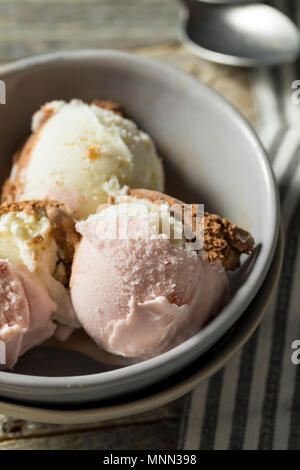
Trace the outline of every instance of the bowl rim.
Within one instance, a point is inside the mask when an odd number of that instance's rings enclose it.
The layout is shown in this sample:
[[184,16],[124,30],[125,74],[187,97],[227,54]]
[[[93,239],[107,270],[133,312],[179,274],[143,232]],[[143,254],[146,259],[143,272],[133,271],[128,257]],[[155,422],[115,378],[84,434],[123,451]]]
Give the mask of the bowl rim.
[[[141,66],[151,72],[155,71],[161,73],[176,75],[191,86],[207,94],[230,114],[245,134],[259,156],[261,168],[266,182],[266,198],[269,198],[271,208],[269,227],[271,236],[269,246],[265,247],[264,253],[261,253],[252,270],[247,281],[251,281],[251,289],[245,290],[242,285],[233,298],[239,298],[240,302],[238,310],[244,312],[258,291],[266,276],[272,260],[278,239],[280,216],[278,189],[275,180],[274,174],[269,162],[266,152],[255,131],[240,113],[228,100],[195,77],[174,67],[154,59],[125,52],[113,50],[81,49],[83,50],[63,51],[39,55],[23,59],[4,65],[0,66],[0,79],[4,74],[15,73],[27,69],[35,70],[55,63],[73,61],[108,60],[128,63],[133,66]],[[163,363],[172,363],[179,356],[184,355],[186,351],[196,349],[198,344],[219,328],[228,316],[232,315],[229,302],[217,317],[192,337],[169,351],[158,356],[136,364],[126,366],[120,369],[80,376],[49,377],[43,376],[36,376],[0,371],[0,384],[6,388],[20,386],[25,391],[37,387],[41,390],[50,390],[53,395],[61,393],[62,389],[67,387],[69,393],[75,392],[80,388],[83,392],[85,385],[90,389],[97,388],[100,384],[118,382],[124,378],[128,381],[134,381],[137,375],[148,373]]]

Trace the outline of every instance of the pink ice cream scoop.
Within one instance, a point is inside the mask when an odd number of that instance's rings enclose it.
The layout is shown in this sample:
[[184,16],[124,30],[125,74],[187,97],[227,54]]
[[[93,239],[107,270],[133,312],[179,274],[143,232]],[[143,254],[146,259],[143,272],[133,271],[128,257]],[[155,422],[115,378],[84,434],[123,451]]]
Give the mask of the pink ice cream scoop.
[[34,279],[30,275],[15,269],[6,261],[0,261],[0,338],[5,344],[5,358],[1,361],[4,368],[12,368],[19,357],[29,349],[41,343],[53,335],[56,326],[52,320],[52,314],[55,309],[55,304],[46,291],[34,283]]
[[[64,206],[55,202],[30,201],[0,206],[0,338],[1,346],[0,369],[12,368],[23,353],[46,340],[56,333],[60,336],[60,329],[80,327],[72,306],[70,295],[67,287],[71,262],[78,237],[72,217],[65,210]],[[3,344],[5,355],[3,358]]]
[[[205,258],[205,250],[195,251],[187,249],[181,241],[170,238],[161,228],[169,216],[163,211],[156,220],[157,236],[149,235],[149,210],[158,210],[151,199],[167,198],[167,196],[140,189],[138,205],[136,189],[131,197],[124,203],[107,207],[75,226],[83,237],[75,254],[71,279],[71,295],[74,308],[79,320],[86,331],[100,346],[112,353],[127,357],[142,359],[153,357],[170,349],[189,338],[201,329],[203,325],[217,314],[228,299],[229,284],[222,262],[212,262]],[[127,219],[115,212],[126,206]],[[179,228],[177,221],[171,218],[172,232]],[[151,226],[155,228],[155,222],[151,221]],[[126,236],[123,235],[126,223]],[[112,229],[116,224],[117,230]]]

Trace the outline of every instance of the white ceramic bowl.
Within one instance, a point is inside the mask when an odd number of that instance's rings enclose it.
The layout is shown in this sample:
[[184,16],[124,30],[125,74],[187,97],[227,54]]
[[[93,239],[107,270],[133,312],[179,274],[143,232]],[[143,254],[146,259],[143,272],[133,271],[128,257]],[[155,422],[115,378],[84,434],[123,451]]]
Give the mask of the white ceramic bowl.
[[57,362],[57,377],[50,375],[47,363],[41,360],[38,374],[0,372],[0,395],[11,399],[41,403],[80,403],[98,399],[106,399],[128,394],[158,382],[183,368],[210,348],[238,319],[252,300],[264,280],[273,256],[278,234],[279,218],[279,207],[276,186],[266,155],[257,137],[238,112],[216,93],[192,77],[170,67],[149,59],[113,51],[78,51],[53,54],[22,60],[0,68],[0,78],[6,82],[8,104],[0,106],[0,169],[2,176],[7,170],[12,154],[29,132],[31,114],[43,103],[49,100],[79,98],[89,101],[95,98],[110,99],[118,102],[139,125],[152,135],[164,160],[166,175],[166,192],[188,202],[205,203],[206,210],[217,212],[252,232],[259,247],[251,262],[245,263],[240,276],[244,281],[230,301],[218,316],[197,334],[172,350],[153,359],[119,369],[87,375],[83,367],[77,376],[60,376],[59,368],[64,359],[64,352]]

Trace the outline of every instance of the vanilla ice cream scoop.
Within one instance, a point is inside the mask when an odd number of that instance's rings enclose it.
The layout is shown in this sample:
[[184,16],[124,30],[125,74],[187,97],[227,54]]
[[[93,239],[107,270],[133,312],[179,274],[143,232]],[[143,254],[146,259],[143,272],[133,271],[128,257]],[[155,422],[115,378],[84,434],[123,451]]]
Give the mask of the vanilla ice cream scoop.
[[25,201],[0,206],[0,340],[5,342],[6,356],[4,368],[12,368],[20,355],[29,349],[43,342],[55,333],[60,337],[80,326],[73,309],[68,288],[71,266],[75,246],[80,236],[76,233],[73,219],[66,208],[62,204],[51,201]]
[[[232,224],[215,216],[205,215],[204,226],[204,247],[193,250],[183,237],[177,236],[184,233],[183,226],[184,221],[166,209],[176,201],[181,208],[182,203],[162,194],[143,190],[135,190],[125,197],[112,199],[112,204],[99,209],[98,213],[90,216],[87,220],[79,222],[76,227],[83,237],[75,253],[71,279],[71,293],[74,309],[83,327],[99,346],[112,353],[141,360],[155,356],[168,350],[189,338],[201,329],[203,325],[217,314],[228,299],[229,285],[225,269],[230,250],[226,250],[226,246],[238,251],[242,242],[236,240],[237,231]],[[249,252],[254,240],[242,230],[242,233],[249,241],[244,243],[243,251]],[[220,242],[213,242],[213,236]],[[234,248],[232,243],[239,247]]]
[[53,101],[45,104],[34,115],[32,121],[32,134],[15,158],[11,174],[3,189],[3,202],[37,199],[57,200],[70,206],[74,211],[77,218],[84,218],[95,212],[99,204],[107,202],[109,195],[122,192],[127,187],[141,187],[162,191],[164,183],[163,169],[152,140],[147,134],[138,129],[134,122],[123,117],[112,106],[98,102],[87,104],[78,99],[69,102]]

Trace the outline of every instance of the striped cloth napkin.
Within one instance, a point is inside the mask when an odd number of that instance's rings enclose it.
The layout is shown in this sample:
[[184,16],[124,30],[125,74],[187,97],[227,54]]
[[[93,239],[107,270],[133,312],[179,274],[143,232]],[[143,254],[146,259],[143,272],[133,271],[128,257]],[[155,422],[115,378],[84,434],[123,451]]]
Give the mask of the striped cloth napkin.
[[[182,420],[179,444],[179,449],[278,449],[300,449],[300,365],[294,365],[291,359],[292,352],[291,345],[296,340],[300,340],[300,137],[300,83],[292,85],[295,80],[300,80],[300,59],[296,64],[252,71],[253,89],[260,115],[260,121],[257,131],[267,151],[279,185],[286,244],[282,271],[277,291],[273,297],[267,313],[260,326],[240,352],[233,357],[223,369],[197,387],[186,399]],[[270,3],[291,16],[300,28],[300,0],[271,1]]]

